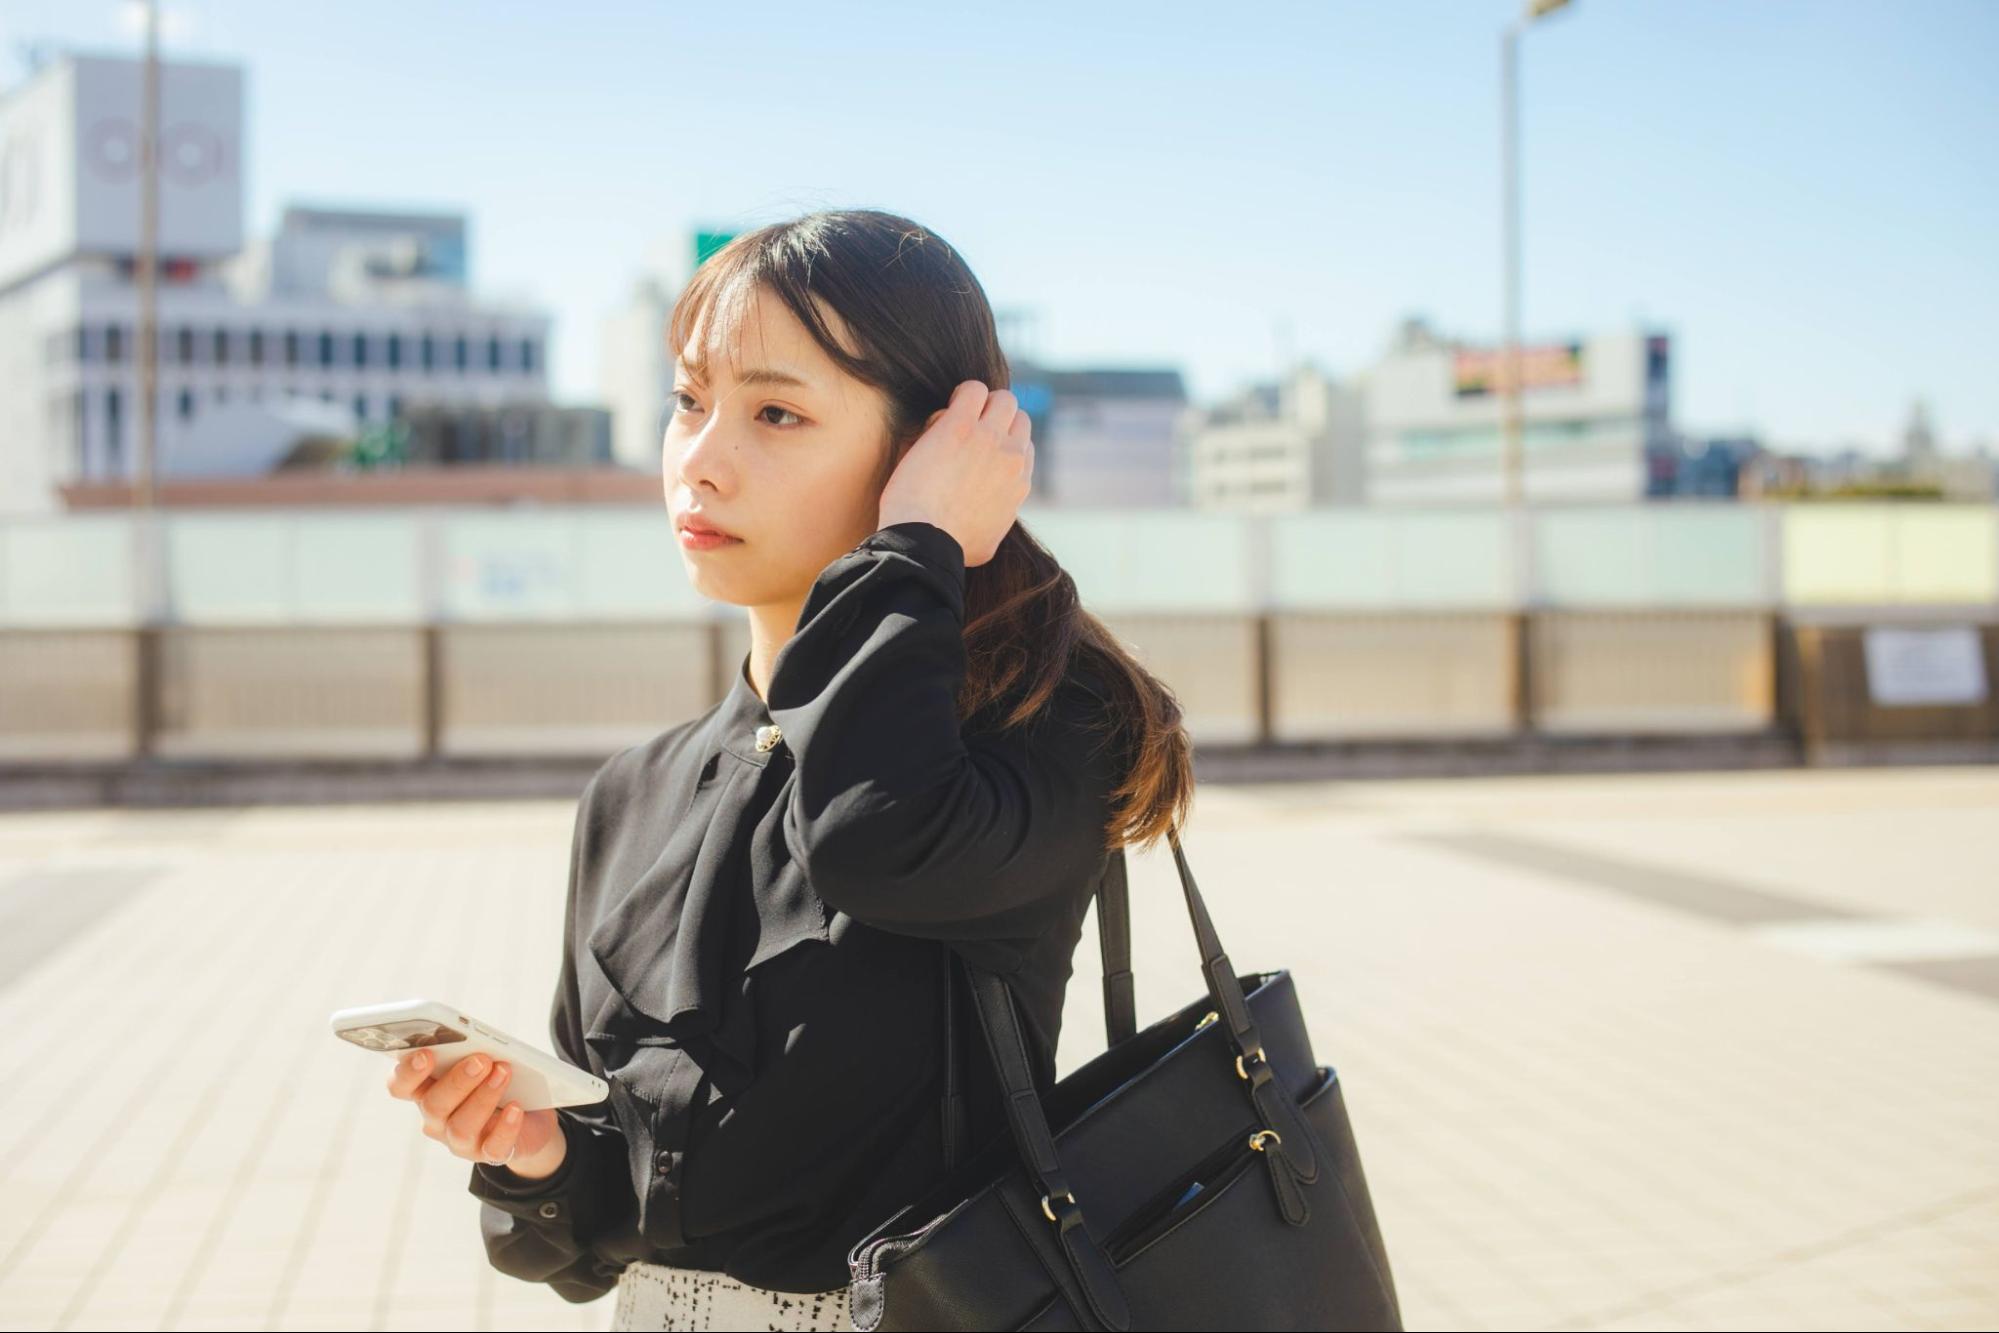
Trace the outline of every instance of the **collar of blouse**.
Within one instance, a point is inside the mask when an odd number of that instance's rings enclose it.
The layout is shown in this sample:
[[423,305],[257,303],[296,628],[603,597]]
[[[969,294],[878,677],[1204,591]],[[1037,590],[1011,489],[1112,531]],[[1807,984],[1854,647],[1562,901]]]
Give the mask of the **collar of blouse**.
[[725,750],[758,767],[766,766],[781,740],[781,732],[772,719],[764,700],[756,694],[748,675],[749,655],[746,651],[736,671],[731,687],[705,731],[704,761],[711,761],[719,750]]

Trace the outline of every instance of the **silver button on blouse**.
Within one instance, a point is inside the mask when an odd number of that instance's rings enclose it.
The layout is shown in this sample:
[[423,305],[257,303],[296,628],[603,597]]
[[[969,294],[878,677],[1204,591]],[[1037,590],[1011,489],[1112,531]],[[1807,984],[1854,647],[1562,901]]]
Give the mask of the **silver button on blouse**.
[[781,730],[776,724],[768,724],[758,728],[756,732],[756,749],[760,752],[768,751],[777,745],[781,739]]

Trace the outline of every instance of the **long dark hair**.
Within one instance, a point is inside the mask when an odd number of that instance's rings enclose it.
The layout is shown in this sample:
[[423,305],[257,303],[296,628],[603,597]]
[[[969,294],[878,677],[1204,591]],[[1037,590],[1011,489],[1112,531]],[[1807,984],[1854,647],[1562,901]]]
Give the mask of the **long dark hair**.
[[[669,358],[684,349],[704,310],[718,311],[709,332],[730,347],[758,287],[779,296],[832,360],[852,376],[882,391],[889,403],[890,443],[877,484],[882,486],[960,381],[979,380],[991,389],[1010,388],[1011,374],[983,288],[956,250],[939,236],[907,218],[877,210],[819,211],[739,235],[701,264],[676,302],[667,330]],[[1127,766],[1105,847],[1153,843],[1183,822],[1194,791],[1190,744],[1174,692],[1143,668],[1099,619],[1082,608],[1073,579],[1019,521],[1014,522],[989,562],[967,569],[965,640],[968,672],[957,703],[961,721],[991,707],[1001,728],[1024,724],[1041,712],[1065,677],[1079,669],[1097,680],[1109,703],[1101,726]],[[815,304],[822,301],[840,317],[859,351],[843,347]]]

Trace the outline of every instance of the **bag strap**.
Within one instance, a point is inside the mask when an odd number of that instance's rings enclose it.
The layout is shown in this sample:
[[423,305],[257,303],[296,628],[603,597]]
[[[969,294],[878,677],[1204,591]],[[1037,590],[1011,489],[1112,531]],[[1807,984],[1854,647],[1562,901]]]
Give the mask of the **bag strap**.
[[[1081,1207],[1069,1187],[1033,1075],[1013,995],[1004,977],[960,958],[970,975],[975,1006],[1005,1094],[1006,1111],[1016,1150],[1032,1184],[1041,1190],[1041,1212],[1059,1228],[1058,1238],[1083,1299],[1074,1308],[1088,1310],[1102,1328],[1122,1330],[1129,1327],[1129,1311],[1111,1264],[1082,1222]],[[1179,843],[1177,827],[1169,826],[1168,836],[1201,956],[1208,993],[1234,1055],[1235,1067],[1264,1126],[1278,1133],[1271,1167],[1280,1155],[1300,1181],[1314,1181],[1319,1168],[1300,1114],[1287,1089],[1276,1081],[1239,981],[1222,946]],[[1128,915],[1118,913],[1119,925],[1105,927],[1113,937],[1128,927]]]
[[943,1020],[945,1047],[942,1139],[944,1167],[948,1170],[956,1166],[962,1153],[968,1149],[969,1126],[964,1079],[961,1075],[957,1036],[956,988],[957,954],[947,941],[939,945],[943,958],[944,987]]
[[1102,981],[1107,1047],[1114,1047],[1135,1034],[1136,1020],[1127,870],[1125,849],[1121,844],[1111,856],[1096,897],[1097,917],[1103,976]]
[[1123,1332],[1131,1327],[1130,1311],[1115,1270],[1094,1236],[1083,1226],[1082,1212],[1067,1182],[1046,1116],[1033,1085],[1032,1068],[1010,988],[1001,976],[968,963],[974,999],[1006,1097],[1006,1110],[1019,1158],[1027,1168],[1031,1189],[1039,1187],[1041,1213],[1057,1226],[1056,1239],[1064,1255],[1071,1283],[1056,1267],[1049,1270],[1074,1310],[1086,1314],[1089,1327]]
[[[1121,845],[1112,852],[1096,893],[1107,1047],[1114,1047],[1136,1034],[1136,1017],[1130,929],[1128,874],[1125,848]],[[957,1032],[956,999],[957,952],[946,942],[940,947],[944,957],[944,998],[942,1010],[945,1033],[945,1084],[942,1105],[943,1162],[947,1170],[957,1164],[960,1154],[968,1148],[968,1114]]]

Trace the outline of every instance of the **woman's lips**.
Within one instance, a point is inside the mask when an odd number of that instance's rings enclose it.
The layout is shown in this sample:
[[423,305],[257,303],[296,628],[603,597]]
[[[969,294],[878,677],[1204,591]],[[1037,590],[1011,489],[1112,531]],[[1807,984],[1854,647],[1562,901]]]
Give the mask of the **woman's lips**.
[[699,550],[711,550],[739,543],[741,539],[716,531],[689,524],[681,527],[678,532],[679,543],[686,549]]

